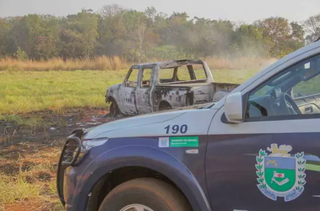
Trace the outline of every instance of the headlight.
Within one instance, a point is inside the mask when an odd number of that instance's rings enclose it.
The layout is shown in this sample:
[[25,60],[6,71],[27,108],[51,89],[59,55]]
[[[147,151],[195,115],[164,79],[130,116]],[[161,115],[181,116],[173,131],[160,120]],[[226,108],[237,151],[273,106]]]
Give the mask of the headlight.
[[83,139],[82,142],[81,146],[81,150],[79,154],[78,164],[82,159],[87,153],[91,148],[103,145],[105,143],[108,141],[108,138],[100,138],[96,139]]
[[104,144],[108,141],[108,138],[98,138],[96,139],[84,139],[82,142],[82,148],[81,152],[85,152],[94,147],[100,146]]

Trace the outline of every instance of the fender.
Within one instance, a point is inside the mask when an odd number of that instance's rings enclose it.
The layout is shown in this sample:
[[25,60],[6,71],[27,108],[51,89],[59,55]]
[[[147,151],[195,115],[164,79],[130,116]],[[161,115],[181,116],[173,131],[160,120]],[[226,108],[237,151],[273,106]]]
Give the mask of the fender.
[[130,166],[145,167],[159,172],[172,180],[180,189],[184,193],[193,209],[196,211],[200,210],[203,211],[211,211],[211,209],[205,194],[198,182],[191,172],[187,169],[185,165],[171,155],[158,149],[145,146],[128,146],[116,148],[102,153],[89,164],[84,172],[80,177],[85,179],[81,179],[76,186],[76,195],[74,196],[73,203],[74,210],[80,211],[85,210],[87,201],[79,199],[86,199],[96,183],[105,175],[111,171],[123,167]]

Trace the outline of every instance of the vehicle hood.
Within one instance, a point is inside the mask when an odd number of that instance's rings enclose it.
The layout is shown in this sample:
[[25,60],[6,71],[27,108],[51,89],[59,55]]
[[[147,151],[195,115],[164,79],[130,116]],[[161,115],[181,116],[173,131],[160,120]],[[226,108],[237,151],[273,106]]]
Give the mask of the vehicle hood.
[[[215,110],[207,107],[199,108],[192,108],[192,107],[187,110],[171,110],[168,112],[162,112],[150,114],[127,118],[103,124],[99,126],[93,128],[87,129],[83,138],[86,139],[109,138],[124,137],[147,137],[161,135],[166,135],[166,131],[164,128],[169,125],[173,125],[178,124],[178,125],[187,124],[189,128],[189,132],[196,131],[196,128],[208,128],[209,122],[212,118],[212,116],[215,112]],[[191,124],[195,124],[195,126],[191,128]],[[204,123],[204,127],[199,126]],[[198,118],[199,122],[195,119]],[[207,129],[203,130],[207,132]]]
[[138,128],[142,126],[156,124],[161,122],[165,122],[175,118],[186,113],[183,111],[180,111],[176,112],[161,112],[153,114],[141,115],[142,116],[131,117],[103,124],[94,128],[89,129],[84,138],[87,139],[92,139],[97,138],[106,137],[105,135],[110,132],[114,132],[118,130],[120,134],[122,130],[125,130],[131,128]]
[[111,96],[109,95],[111,95],[116,91],[120,89],[121,85],[121,83],[119,84],[113,85],[107,88],[107,95]]

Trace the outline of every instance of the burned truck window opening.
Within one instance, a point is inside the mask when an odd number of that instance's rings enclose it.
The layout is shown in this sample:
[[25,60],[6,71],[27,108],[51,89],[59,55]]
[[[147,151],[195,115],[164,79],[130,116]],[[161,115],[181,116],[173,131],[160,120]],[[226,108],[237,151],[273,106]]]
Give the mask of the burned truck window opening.
[[150,87],[152,74],[152,69],[150,68],[144,68],[142,72],[142,74],[141,87],[144,88]]
[[193,66],[193,67],[195,74],[197,80],[203,80],[207,79],[207,76],[203,66],[204,65],[196,64],[194,65]]
[[167,68],[160,69],[160,83],[169,83],[186,82],[190,81],[191,82],[203,81],[207,80],[207,75],[203,66],[204,65],[198,64],[188,64],[179,66],[175,67]]
[[177,81],[185,81],[192,80],[187,66],[180,66],[182,67],[178,67],[177,70]]
[[127,80],[125,82],[125,86],[130,87],[137,87],[137,83],[139,71],[139,69],[132,69],[129,73],[128,77],[127,75]]
[[159,77],[160,81],[160,83],[163,83],[174,82],[174,68],[170,68],[166,69],[160,69]]

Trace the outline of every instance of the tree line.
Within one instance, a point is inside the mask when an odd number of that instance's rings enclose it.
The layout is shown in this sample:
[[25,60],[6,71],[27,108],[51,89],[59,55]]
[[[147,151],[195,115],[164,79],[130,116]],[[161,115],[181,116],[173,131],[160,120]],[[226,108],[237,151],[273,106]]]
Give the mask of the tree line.
[[154,7],[148,8],[143,12],[124,8],[118,5],[106,5],[98,13],[91,10],[83,10],[79,13],[61,17],[32,14],[21,17],[14,17],[0,18],[0,58],[7,57],[14,57],[20,60],[46,60],[57,57],[65,59],[93,58],[99,56],[118,56],[130,62],[139,62],[154,58],[163,59],[190,58],[203,58],[215,56],[232,57],[281,57],[317,39],[320,35],[320,14],[312,16],[302,23],[293,22],[281,17],[272,17],[249,24],[245,23],[239,24],[226,20],[214,20],[196,17],[190,18],[187,13],[174,13],[169,15],[159,12]]

